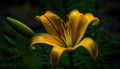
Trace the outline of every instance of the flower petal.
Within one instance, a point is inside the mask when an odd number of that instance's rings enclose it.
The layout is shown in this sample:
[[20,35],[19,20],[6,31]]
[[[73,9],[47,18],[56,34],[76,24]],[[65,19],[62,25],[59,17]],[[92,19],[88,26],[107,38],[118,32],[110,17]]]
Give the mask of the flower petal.
[[83,16],[82,17],[77,27],[76,38],[77,39],[76,44],[80,42],[80,41],[84,35],[89,24],[92,23],[93,20],[93,25],[97,25],[99,23],[99,19],[95,17],[90,13],[88,13]]
[[65,45],[63,41],[59,38],[53,35],[48,34],[44,33],[40,33],[40,34],[35,35],[32,39],[30,47],[31,49],[35,49],[36,48],[32,46],[35,44],[43,43],[46,44],[57,47],[57,46],[64,47]]
[[62,27],[61,28],[62,24],[64,24],[63,20],[58,16],[52,12],[51,11],[47,11],[44,15],[40,16],[36,16],[36,20],[42,22],[42,23],[49,34],[58,35],[60,34],[59,30],[60,31]]
[[51,63],[55,68],[57,66],[59,61],[60,57],[65,50],[65,48],[61,47],[53,47],[50,54],[50,59]]
[[83,15],[82,13],[81,13],[76,9],[74,10],[69,14],[68,19],[68,25],[71,26],[71,32],[75,32],[73,33],[72,34],[72,38],[75,43],[75,39],[77,38],[75,38],[78,26],[79,23],[81,18]]
[[75,49],[81,46],[85,47],[88,51],[91,57],[91,58],[95,59],[96,58],[98,54],[98,50],[97,45],[95,42],[95,41],[88,37],[85,38],[78,44],[73,48]]

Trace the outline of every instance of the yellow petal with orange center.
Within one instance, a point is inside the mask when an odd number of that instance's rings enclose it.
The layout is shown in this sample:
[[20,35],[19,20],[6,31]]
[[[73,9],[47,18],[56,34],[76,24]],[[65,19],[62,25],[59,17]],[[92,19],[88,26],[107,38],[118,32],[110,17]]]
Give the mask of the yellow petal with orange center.
[[[36,16],[36,20],[42,23],[48,33],[49,34],[43,33],[41,33],[36,35],[32,38],[30,47],[33,49],[34,49],[34,45],[37,44],[42,44],[40,43],[51,45],[49,46],[53,46],[53,47],[50,53],[50,58],[51,64],[55,67],[57,66],[59,61],[60,57],[64,51],[68,52],[68,53],[73,51],[75,49],[81,46],[83,46],[89,53],[91,57],[91,58],[95,59],[98,53],[97,43],[96,45],[95,41],[88,37],[83,39],[84,40],[81,40],[83,37],[89,24],[93,22],[95,26],[96,25],[99,23],[99,19],[95,17],[90,13],[88,13],[84,15],[77,10],[76,9],[74,10],[68,15],[68,19],[67,23],[64,23],[62,19],[58,16],[52,12],[51,11],[47,11],[44,15],[40,16]],[[68,48],[63,48],[66,47]]]

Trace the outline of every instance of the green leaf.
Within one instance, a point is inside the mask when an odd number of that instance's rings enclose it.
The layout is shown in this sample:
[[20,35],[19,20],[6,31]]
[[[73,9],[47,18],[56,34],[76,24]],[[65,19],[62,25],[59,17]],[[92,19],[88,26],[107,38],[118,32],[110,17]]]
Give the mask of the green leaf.
[[16,47],[16,43],[9,37],[7,35],[3,34],[3,36],[2,34],[3,38],[9,46],[14,47]]
[[34,31],[29,27],[23,23],[15,19],[8,17],[6,18],[9,24],[19,33],[23,35],[28,37],[32,37],[34,35]]
[[2,36],[5,41],[7,44],[8,46],[9,44],[9,48],[8,49],[6,48],[8,50],[12,50],[10,51],[16,55],[20,56],[21,55],[19,49],[17,48],[17,44],[8,36],[4,34]]

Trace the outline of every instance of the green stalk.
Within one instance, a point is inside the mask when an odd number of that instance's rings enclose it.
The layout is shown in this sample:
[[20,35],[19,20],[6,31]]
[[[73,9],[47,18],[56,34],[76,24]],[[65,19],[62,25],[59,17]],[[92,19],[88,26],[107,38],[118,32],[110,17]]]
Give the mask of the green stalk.
[[73,56],[71,51],[70,53],[68,53],[70,64],[70,68],[68,69],[74,69],[73,60]]

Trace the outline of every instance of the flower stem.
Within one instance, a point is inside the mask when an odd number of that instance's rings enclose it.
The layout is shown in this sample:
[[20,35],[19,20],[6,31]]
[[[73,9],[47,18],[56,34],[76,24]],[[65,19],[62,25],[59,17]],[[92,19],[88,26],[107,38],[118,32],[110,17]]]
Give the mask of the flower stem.
[[70,68],[68,69],[74,69],[73,60],[73,56],[71,51],[69,54],[68,52],[70,64]]

